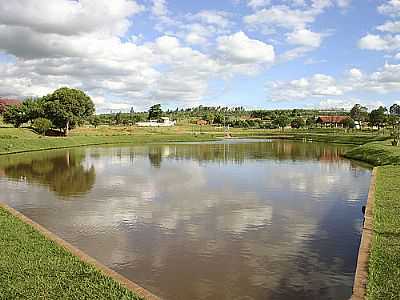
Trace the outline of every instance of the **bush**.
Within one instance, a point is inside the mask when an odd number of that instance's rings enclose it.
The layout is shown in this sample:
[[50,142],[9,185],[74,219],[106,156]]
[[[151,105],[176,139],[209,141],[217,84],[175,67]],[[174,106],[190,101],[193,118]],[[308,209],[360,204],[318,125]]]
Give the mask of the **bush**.
[[33,121],[33,128],[39,133],[43,135],[44,135],[50,130],[52,126],[52,122],[49,120],[45,118],[38,118]]

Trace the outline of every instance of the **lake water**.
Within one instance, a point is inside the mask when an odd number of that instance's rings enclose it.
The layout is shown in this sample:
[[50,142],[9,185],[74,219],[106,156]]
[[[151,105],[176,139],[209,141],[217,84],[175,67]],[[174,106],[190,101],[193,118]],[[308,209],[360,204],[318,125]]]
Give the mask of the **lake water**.
[[166,299],[348,299],[351,294],[362,224],[362,207],[366,202],[371,170],[341,157],[346,148],[342,146],[286,141],[251,140],[190,144],[171,144],[128,147],[96,147],[42,152],[0,157],[0,199],[126,277]]

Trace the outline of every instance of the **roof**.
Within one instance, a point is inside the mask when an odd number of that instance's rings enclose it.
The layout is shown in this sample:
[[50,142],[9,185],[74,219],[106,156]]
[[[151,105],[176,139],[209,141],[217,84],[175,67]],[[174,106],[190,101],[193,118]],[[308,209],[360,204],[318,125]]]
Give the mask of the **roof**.
[[317,120],[317,122],[322,123],[341,123],[350,118],[349,116],[319,116]]
[[21,101],[15,99],[1,98],[0,99],[0,105],[6,106],[11,105],[17,105],[21,103]]

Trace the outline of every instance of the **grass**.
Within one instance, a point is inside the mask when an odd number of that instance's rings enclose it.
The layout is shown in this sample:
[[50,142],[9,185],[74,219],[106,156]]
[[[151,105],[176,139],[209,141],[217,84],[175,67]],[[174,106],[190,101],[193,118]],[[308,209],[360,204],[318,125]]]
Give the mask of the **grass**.
[[105,144],[130,144],[153,143],[191,141],[202,141],[215,139],[215,136],[206,133],[198,134],[192,134],[184,131],[180,132],[164,131],[157,131],[143,130],[131,132],[123,129],[125,128],[99,129],[90,131],[81,129],[73,132],[69,137],[44,137],[36,134],[29,129],[25,128],[16,129],[12,128],[0,128],[0,155],[24,152],[83,146]]
[[345,153],[345,157],[366,162],[375,166],[378,166],[394,164],[400,164],[400,147],[392,146],[390,139],[385,141],[368,143],[352,149]]
[[55,243],[46,238],[32,227],[18,219],[2,208],[0,208],[0,285],[0,299],[119,299],[139,299],[133,293],[102,273],[92,266],[83,262]]
[[[23,152],[82,146],[105,144],[128,144],[201,141],[212,140],[224,137],[223,128],[208,126],[201,127],[188,125],[168,128],[145,128],[116,126],[112,127],[108,126],[104,126],[97,128],[79,128],[72,131],[70,137],[43,137],[38,135],[28,128],[17,128],[0,127],[0,154],[7,154]],[[387,139],[387,136],[376,136],[375,134],[359,132],[352,132],[348,133],[343,130],[337,129],[290,130],[286,130],[240,129],[234,128],[229,131],[233,137],[243,138],[247,137],[256,138],[276,138],[297,140],[360,145],[368,142]]]
[[399,196],[400,192],[400,166],[385,166],[379,168],[376,185],[376,189],[374,213],[374,232],[369,263],[369,270],[367,290],[367,299],[400,299],[400,200]]
[[374,229],[372,241],[372,247],[370,253],[368,270],[367,299],[377,300],[378,299],[400,299],[400,190],[400,147],[392,146],[390,140],[368,143],[352,149],[346,152],[345,156],[352,159],[360,160],[379,167],[376,183],[375,205],[373,215],[373,225]]

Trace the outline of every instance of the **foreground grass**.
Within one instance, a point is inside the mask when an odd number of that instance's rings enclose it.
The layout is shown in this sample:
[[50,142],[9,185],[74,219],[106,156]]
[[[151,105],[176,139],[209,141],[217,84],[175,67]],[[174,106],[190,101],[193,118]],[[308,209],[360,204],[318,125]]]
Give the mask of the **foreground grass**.
[[360,160],[379,167],[376,183],[375,205],[373,216],[373,224],[374,230],[369,260],[367,291],[367,299],[400,299],[400,196],[400,147],[391,146],[391,140],[380,142],[376,142],[368,143],[350,150],[344,155],[349,158]]
[[369,263],[369,272],[367,290],[367,299],[400,299],[400,197],[400,166],[386,166],[378,168],[378,173],[376,185],[376,191],[374,213],[374,232],[371,253]]
[[140,299],[131,292],[93,267],[85,263],[42,235],[33,228],[10,214],[2,208],[0,210],[0,299],[127,299]]

